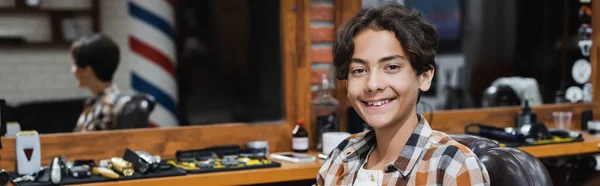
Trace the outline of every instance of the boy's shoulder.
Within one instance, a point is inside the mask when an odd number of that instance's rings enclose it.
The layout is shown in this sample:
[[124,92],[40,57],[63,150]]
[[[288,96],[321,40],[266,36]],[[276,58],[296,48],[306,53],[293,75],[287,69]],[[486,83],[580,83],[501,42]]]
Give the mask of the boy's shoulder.
[[443,132],[437,131],[434,130],[429,138],[428,142],[430,144],[426,149],[426,154],[436,154],[440,156],[440,159],[450,159],[455,161],[462,162],[466,159],[472,157],[476,157],[476,156],[471,149],[464,145],[451,138],[450,136]]

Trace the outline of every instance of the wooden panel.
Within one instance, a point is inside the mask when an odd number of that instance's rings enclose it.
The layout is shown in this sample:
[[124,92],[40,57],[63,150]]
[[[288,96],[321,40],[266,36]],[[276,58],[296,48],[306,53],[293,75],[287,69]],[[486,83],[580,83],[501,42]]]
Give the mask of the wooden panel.
[[345,21],[352,17],[355,13],[359,11],[362,5],[361,0],[334,0],[334,9],[335,23],[338,27],[344,23],[344,21]]
[[314,42],[332,42],[334,39],[334,28],[332,27],[312,27],[311,30],[311,41]]
[[600,17],[598,13],[600,10],[600,3],[592,3],[592,11],[598,12],[592,15],[592,30],[597,30],[592,33],[592,38],[593,44],[591,50],[590,62],[592,67],[592,74],[590,82],[593,86],[593,104],[595,105],[594,112],[594,119],[600,120],[600,63],[599,59],[600,49],[600,32],[597,31],[600,30]]
[[332,63],[333,59],[332,53],[332,49],[330,48],[312,48],[310,53],[311,55],[311,61],[314,63]]
[[[297,60],[299,65],[296,69],[297,74],[297,78],[295,83],[297,92],[296,97],[297,110],[296,111],[296,117],[304,121],[305,130],[312,131],[311,116],[311,102],[312,98],[311,93],[311,86],[310,79],[312,68],[310,59],[312,55],[310,52],[311,47],[310,36],[310,15],[308,11],[310,10],[310,0],[297,0],[297,12],[299,12],[296,19],[297,28],[296,29],[298,36],[297,38],[299,55]],[[312,139],[312,133],[309,132],[309,138]],[[309,143],[313,143],[309,139]]]
[[[336,30],[347,20],[351,18],[354,14],[360,10],[361,6],[361,0],[334,0],[334,4],[335,20]],[[347,131],[347,107],[349,106],[347,97],[346,80],[337,80],[335,84],[336,86],[336,96],[340,103],[340,107],[338,113],[339,113],[340,129],[343,131]]]
[[316,5],[310,7],[310,20],[313,21],[334,21],[333,10],[333,6],[329,5]]
[[[281,33],[283,41],[282,48],[284,60],[283,70],[285,78],[284,84],[285,88],[286,103],[286,119],[290,128],[293,126],[293,123],[296,119],[296,115],[298,107],[296,102],[297,98],[297,92],[295,84],[298,78],[296,75],[296,67],[298,63],[296,36],[296,14],[294,10],[295,3],[288,1],[281,1],[281,26],[282,24]],[[287,138],[291,139],[291,132]],[[291,150],[291,143],[290,148]]]
[[100,24],[102,20],[101,21],[100,12],[100,4],[99,0],[92,0],[91,3],[91,5],[92,29],[93,32],[99,32],[101,31]]

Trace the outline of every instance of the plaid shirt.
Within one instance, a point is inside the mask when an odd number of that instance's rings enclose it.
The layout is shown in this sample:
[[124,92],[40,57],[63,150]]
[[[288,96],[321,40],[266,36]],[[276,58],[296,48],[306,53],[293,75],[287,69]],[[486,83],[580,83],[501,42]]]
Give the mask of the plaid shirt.
[[102,130],[108,130],[115,129],[116,125],[114,120],[115,114],[115,109],[117,102],[119,91],[117,87],[113,85],[105,89],[96,96],[85,101],[84,108],[82,113],[79,118],[76,126],[74,130],[76,132],[80,132]]
[[[432,130],[427,122],[420,114],[419,117],[419,123],[406,143],[399,156],[395,161],[385,165],[384,168],[383,185],[391,186],[408,185],[470,185],[485,186],[489,185],[489,176],[485,167],[471,150],[452,139],[444,133]],[[341,185],[345,186],[354,184],[359,170],[367,158],[368,153],[376,143],[375,132],[371,130],[361,133],[352,135],[341,143],[331,152],[321,168],[317,177],[316,185]]]

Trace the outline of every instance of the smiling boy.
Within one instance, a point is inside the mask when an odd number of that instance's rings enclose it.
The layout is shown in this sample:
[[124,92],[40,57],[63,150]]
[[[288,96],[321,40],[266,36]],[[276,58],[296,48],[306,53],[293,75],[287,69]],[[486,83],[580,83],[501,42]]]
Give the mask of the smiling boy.
[[317,185],[489,185],[489,176],[484,166],[471,150],[457,142],[444,133],[432,130],[426,120],[415,111],[420,92],[429,90],[434,73],[435,55],[438,44],[438,34],[435,28],[418,12],[397,4],[389,4],[376,8],[365,8],[360,11],[339,29],[333,48],[335,72],[338,79],[347,80],[348,99],[352,106],[367,124],[371,126],[372,130],[350,136],[331,152],[317,175]]

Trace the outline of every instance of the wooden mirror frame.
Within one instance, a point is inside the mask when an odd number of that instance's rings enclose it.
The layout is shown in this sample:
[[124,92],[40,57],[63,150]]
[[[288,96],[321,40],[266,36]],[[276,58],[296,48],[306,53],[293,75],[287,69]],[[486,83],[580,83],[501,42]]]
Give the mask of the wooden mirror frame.
[[[64,155],[70,160],[77,159],[90,159],[99,160],[117,156],[121,157],[127,147],[136,150],[143,150],[153,154],[160,155],[163,159],[174,158],[175,152],[182,149],[197,149],[216,145],[237,144],[245,146],[246,142],[253,140],[268,140],[270,151],[291,151],[291,131],[298,118],[307,121],[307,129],[310,130],[309,120],[310,102],[311,96],[310,91],[310,75],[311,67],[308,55],[310,50],[309,10],[310,0],[298,0],[292,1],[282,0],[280,6],[280,15],[282,47],[282,53],[285,111],[285,117],[282,122],[253,124],[247,123],[228,123],[198,126],[188,126],[182,127],[105,131],[86,133],[40,134],[42,157],[42,164],[46,166],[53,157]],[[16,169],[15,142],[15,137],[2,137],[1,142],[3,147],[0,151],[0,165],[3,169],[11,171]]]
[[[293,1],[281,0],[281,20],[282,46],[286,111],[284,122],[269,124],[259,124],[235,123],[155,129],[143,129],[79,133],[41,135],[42,164],[46,165],[52,157],[64,154],[69,160],[78,159],[90,159],[99,160],[122,155],[125,149],[143,150],[153,154],[159,155],[164,159],[174,158],[174,154],[177,150],[202,148],[215,145],[236,144],[244,146],[247,141],[254,140],[268,140],[271,152],[291,150],[291,131],[297,119],[303,119],[310,131],[310,103],[311,97],[310,80],[311,66],[309,53],[310,49],[309,6],[310,0],[297,0]],[[515,114],[521,109],[517,107],[497,107],[499,108],[471,109],[434,112],[435,121],[431,124],[434,129],[450,133],[462,133],[464,125],[471,121],[506,127],[514,125]],[[532,108],[537,113],[539,121],[552,121],[552,111],[573,111],[573,126],[579,127],[581,111],[593,109],[596,113],[594,119],[600,119],[600,86],[594,86],[594,102],[590,104],[561,104],[545,105]],[[15,137],[2,137],[1,141],[4,148],[0,150],[0,167],[9,171],[16,170],[15,143]],[[334,0],[334,16],[338,26],[361,8],[361,0]],[[600,71],[598,57],[600,38],[600,33],[594,32],[593,37],[594,44],[592,49],[591,60],[593,71],[591,83],[597,85]],[[346,98],[344,82],[338,82],[336,91],[337,97]],[[593,23],[594,30],[600,30],[600,16],[594,16]],[[345,130],[345,108],[341,110],[342,130]],[[600,2],[593,5],[593,10],[600,10]],[[347,104],[345,99],[340,99],[342,109]]]

